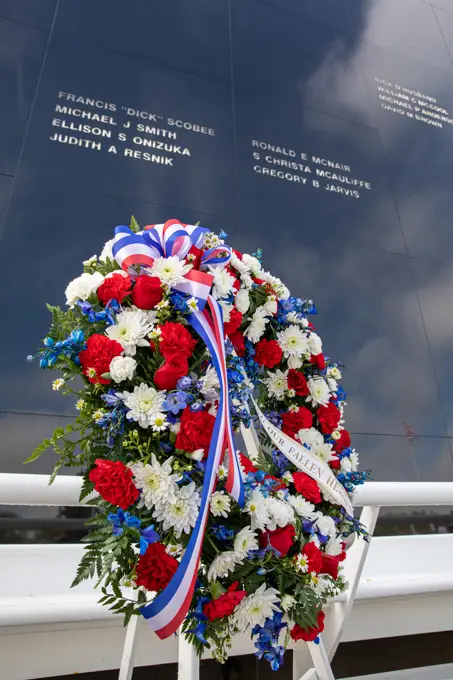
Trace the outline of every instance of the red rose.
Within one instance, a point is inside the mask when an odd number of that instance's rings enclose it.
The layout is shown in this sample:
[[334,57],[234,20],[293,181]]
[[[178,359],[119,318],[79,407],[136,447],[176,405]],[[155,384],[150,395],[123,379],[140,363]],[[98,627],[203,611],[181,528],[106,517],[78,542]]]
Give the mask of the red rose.
[[294,538],[296,534],[294,526],[291,524],[286,525],[286,526],[272,531],[268,530],[260,533],[260,543],[261,547],[266,547],[269,543],[280,555],[280,557],[284,557],[293,545]]
[[301,628],[298,624],[294,625],[290,632],[291,638],[296,641],[301,640],[308,642],[314,641],[318,636],[324,629],[324,622],[325,616],[324,612],[320,611],[317,617],[317,625],[314,627],[306,629]]
[[330,434],[337,428],[341,415],[339,409],[331,402],[326,406],[320,405],[317,410],[316,415],[322,431],[325,434]]
[[131,296],[133,304],[137,306],[138,308],[146,310],[152,309],[162,300],[163,294],[160,278],[149,276],[145,274],[137,277]]
[[89,479],[95,484],[95,489],[105,501],[126,510],[138,499],[139,492],[132,481],[133,474],[131,469],[126,466],[120,461],[114,461],[98,459],[95,462],[97,467],[91,470],[89,474]]
[[322,353],[317,355],[312,355],[310,359],[310,362],[316,366],[320,371],[325,369],[325,359],[323,354]]
[[245,352],[245,343],[244,336],[241,332],[237,330],[237,331],[228,336],[233,345],[237,353],[240,357],[244,356]]
[[155,542],[149,545],[145,553],[140,556],[136,569],[137,576],[136,581],[136,586],[143,586],[149,591],[160,591],[166,587],[175,573],[179,565],[178,561],[167,553],[164,545],[160,542]]
[[214,416],[205,411],[191,411],[190,407],[186,407],[183,412],[181,418],[179,431],[176,438],[175,447],[187,452],[192,452],[198,449],[203,449],[206,458],[208,452],[215,420]]
[[132,282],[129,276],[125,276],[119,273],[115,273],[110,276],[105,278],[104,281],[97,290],[97,297],[101,303],[106,304],[112,299],[116,299],[120,304],[131,291]]
[[230,320],[224,324],[225,335],[230,336],[238,330],[242,322],[243,315],[234,306],[230,313]]
[[91,383],[109,384],[110,380],[102,378],[102,374],[109,373],[110,363],[113,358],[123,353],[123,347],[116,341],[99,334],[94,334],[88,338],[86,345],[88,347],[79,354],[79,359],[82,366],[84,375],[86,375]]
[[192,354],[195,346],[197,342],[186,328],[182,324],[173,322],[166,322],[161,328],[161,333],[159,345],[160,352],[165,359],[175,355],[182,355],[188,359]]
[[303,472],[297,471],[292,474],[293,478],[293,482],[296,489],[305,499],[313,503],[320,503],[322,499],[319,487],[316,481]]
[[302,397],[309,395],[309,390],[307,382],[303,374],[299,371],[295,369],[289,369],[287,378],[288,382],[288,388],[294,390],[297,395]]
[[272,368],[281,362],[283,354],[282,350],[276,340],[269,340],[262,339],[257,344],[255,348],[255,360],[258,364],[263,365],[268,368]]
[[187,359],[182,355],[175,355],[169,357],[162,366],[158,368],[154,375],[154,383],[159,390],[171,390],[175,388],[177,383],[180,378],[187,375],[189,368]]
[[342,429],[340,437],[335,443],[333,447],[333,451],[340,452],[344,449],[349,447],[351,443],[351,439],[348,431]]
[[340,559],[340,555],[335,556],[329,555],[322,553],[322,567],[320,573],[330,574],[335,580],[338,578],[338,570]]
[[249,458],[242,453],[239,453],[239,457],[241,465],[245,471],[247,473],[251,472],[255,472],[258,470],[257,469],[253,464]]
[[293,438],[300,429],[306,429],[311,427],[313,423],[313,417],[312,412],[307,408],[301,407],[296,411],[292,411],[282,414],[282,431],[289,436]]
[[211,621],[222,618],[231,614],[232,614],[235,608],[247,594],[244,590],[237,591],[238,582],[235,582],[229,587],[227,592],[223,594],[218,598],[210,601],[205,604],[203,608],[203,614]]
[[322,565],[322,553],[314,542],[310,542],[305,544],[302,553],[308,560],[308,572],[311,573],[313,572],[317,574],[321,573]]

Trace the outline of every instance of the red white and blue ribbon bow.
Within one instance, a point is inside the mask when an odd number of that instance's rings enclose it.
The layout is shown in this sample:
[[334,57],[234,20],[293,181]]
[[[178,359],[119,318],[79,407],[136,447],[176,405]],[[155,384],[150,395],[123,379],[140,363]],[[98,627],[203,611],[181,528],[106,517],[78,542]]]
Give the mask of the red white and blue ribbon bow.
[[[197,298],[199,308],[187,317],[190,324],[207,346],[219,380],[220,394],[218,408],[207,458],[199,514],[184,555],[174,576],[164,591],[157,596],[153,602],[142,609],[142,613],[158,636],[163,639],[176,632],[186,616],[193,597],[209,511],[210,499],[216,484],[217,471],[226,449],[228,449],[229,471],[225,487],[230,494],[241,506],[245,503],[241,472],[235,448],[231,421],[224,340],[224,332],[221,306],[210,294],[213,275],[197,270],[191,270],[186,274],[184,283],[176,284],[173,288]],[[175,256],[184,259],[192,246],[199,247],[203,242],[206,228],[181,224],[174,219],[164,224],[148,227],[140,234],[133,233],[128,227],[120,226],[115,229],[114,257],[123,269],[130,272],[133,265],[142,267],[145,273],[157,258]],[[204,252],[202,266],[224,266],[231,258],[231,250],[223,245]]]

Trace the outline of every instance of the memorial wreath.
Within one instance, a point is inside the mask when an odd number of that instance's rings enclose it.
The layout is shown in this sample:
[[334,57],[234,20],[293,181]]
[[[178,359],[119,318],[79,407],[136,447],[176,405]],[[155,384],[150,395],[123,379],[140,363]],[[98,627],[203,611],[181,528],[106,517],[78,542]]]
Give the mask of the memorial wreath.
[[[316,311],[313,301],[292,297],[283,282],[263,269],[261,251],[244,255],[225,244],[226,235],[173,220],[141,229],[133,217],[130,227],[118,226],[100,255],[83,262],[84,272],[66,287],[67,311],[51,305],[52,325],[36,357],[42,368],[60,371],[52,389],[76,397],[77,418],[65,428],[59,428],[34,451],[27,463],[51,447],[58,455],[51,482],[62,465],[83,469],[82,499],[98,510],[87,523],[91,528],[73,586],[94,576],[102,587],[101,602],[129,621],[132,615],[143,615],[161,639],[182,628],[200,655],[206,647],[222,663],[228,656],[234,634],[249,631],[259,656],[278,669],[290,640],[316,641],[323,628],[325,603],[347,586],[341,572],[347,538],[354,534],[367,535],[353,515],[350,494],[367,476],[357,471],[358,458],[342,419],[346,396],[340,384],[342,366],[323,354],[321,341],[309,319]],[[245,454],[237,451],[233,433],[253,429],[257,445]]]

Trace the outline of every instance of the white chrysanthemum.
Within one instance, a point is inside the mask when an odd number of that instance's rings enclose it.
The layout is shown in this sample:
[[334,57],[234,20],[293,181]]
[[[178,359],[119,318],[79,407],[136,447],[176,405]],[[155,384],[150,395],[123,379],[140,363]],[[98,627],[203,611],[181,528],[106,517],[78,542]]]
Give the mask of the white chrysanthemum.
[[157,460],[156,456],[152,453],[151,458],[151,463],[147,464],[141,462],[131,465],[135,485],[141,492],[140,500],[138,507],[145,507],[149,509],[160,504],[164,504],[168,502],[175,502],[178,489],[176,482],[181,478],[181,474],[173,473],[172,468],[173,457],[170,457],[161,464]]
[[243,254],[242,261],[254,277],[258,277],[262,269],[261,264],[257,258],[251,255],[247,254]]
[[287,323],[288,322],[293,324],[297,324],[305,328],[309,327],[308,326],[308,321],[305,317],[300,314],[296,312],[289,312],[286,316]]
[[131,357],[115,356],[110,363],[109,370],[112,379],[117,383],[121,382],[125,380],[130,380],[133,378],[136,367],[136,361]]
[[283,372],[279,368],[274,372],[268,372],[267,377],[262,382],[267,386],[268,390],[268,397],[274,397],[279,400],[282,400],[285,396],[286,392],[288,388],[288,384],[287,379],[288,371]]
[[57,391],[59,391],[65,384],[65,380],[61,378],[58,378],[52,382],[52,390]]
[[277,340],[286,358],[293,357],[300,357],[303,355],[308,353],[308,344],[307,337],[298,326],[292,324],[285,329],[277,333]]
[[215,299],[227,298],[234,289],[235,277],[229,273],[227,269],[218,267],[209,267],[208,269],[210,274],[214,277],[213,282],[212,294]]
[[323,536],[327,536],[332,537],[336,536],[337,532],[336,524],[333,518],[322,514],[323,513],[317,513],[316,524],[318,530]]
[[303,364],[303,360],[299,357],[298,357],[293,356],[288,358],[287,362],[288,364],[288,368],[296,369],[300,368]]
[[267,588],[264,582],[254,593],[244,598],[236,608],[233,615],[233,623],[242,633],[246,630],[248,626],[253,627],[256,625],[264,626],[266,618],[273,618],[274,612],[279,610],[278,604],[280,600],[278,591],[272,587]]
[[314,518],[315,506],[300,495],[289,495],[287,500],[291,505],[297,514],[305,519],[310,520]]
[[[204,374],[200,379],[201,386],[200,389],[201,394],[206,397],[208,394],[212,397],[213,396],[212,392],[214,389],[215,395],[220,388],[218,377],[214,366],[210,365]],[[212,398],[208,400],[212,402]]]
[[214,558],[208,571],[208,581],[214,581],[220,578],[226,577],[231,572],[233,572],[237,564],[236,555],[234,551],[227,551],[220,553]]
[[251,528],[254,529],[264,530],[270,520],[264,498],[259,490],[255,489],[250,496],[248,501],[245,507],[245,511],[251,516]]
[[266,528],[272,531],[279,527],[283,527],[293,522],[295,517],[293,508],[286,501],[275,498],[269,497],[265,499],[265,505],[269,518],[266,524]]
[[269,297],[266,301],[263,306],[263,308],[269,316],[274,315],[277,311],[277,301],[275,297]]
[[334,536],[329,539],[326,545],[325,550],[326,554],[334,556],[339,556],[343,550],[344,542],[343,537],[339,536]]
[[241,276],[241,278],[245,276],[247,279],[250,275],[250,270],[246,263],[239,258],[233,250],[231,254],[230,264]]
[[274,291],[276,295],[278,300],[285,300],[289,298],[290,294],[289,290],[283,283],[280,279],[274,276],[269,272],[261,271],[259,277],[261,279],[265,281],[270,284]]
[[234,304],[240,313],[245,314],[248,310],[250,306],[249,292],[245,288],[241,288],[237,293],[234,300]]
[[306,397],[307,401],[312,402],[313,406],[321,405],[325,406],[329,403],[330,397],[330,391],[328,386],[325,380],[321,377],[316,377],[314,378],[309,378],[307,382],[310,393],[310,395]]
[[114,256],[113,253],[112,248],[115,242],[114,238],[110,240],[106,242],[99,257],[100,261],[106,263],[107,259],[114,260]]
[[322,342],[320,337],[315,333],[311,332],[308,338],[308,346],[311,354],[315,356],[322,353]]
[[231,501],[230,496],[226,495],[224,491],[217,491],[212,494],[210,501],[210,508],[212,516],[222,516],[227,518],[231,507]]
[[268,320],[266,312],[262,307],[258,307],[255,311],[251,319],[250,324],[244,333],[245,337],[253,343],[257,343],[263,335]]
[[232,309],[233,311],[234,305],[221,300],[219,302],[222,309],[222,315],[224,323],[230,322],[231,314]]
[[243,561],[247,556],[249,552],[254,550],[258,550],[259,546],[258,540],[255,532],[249,527],[244,527],[236,536],[234,542],[234,550],[237,556],[238,561]]
[[336,392],[338,388],[338,384],[337,381],[330,377],[327,377],[326,380],[328,386],[331,393],[335,393]]
[[292,596],[288,594],[284,594],[281,599],[281,608],[284,612],[288,612],[292,609],[293,609],[296,604],[296,599]]
[[163,531],[173,528],[176,538],[180,537],[183,532],[188,534],[195,525],[199,512],[199,507],[201,498],[194,482],[181,487],[176,491],[176,500],[171,502],[165,502],[156,507],[153,516],[157,521],[163,523]]
[[349,457],[349,459],[351,466],[351,471],[354,472],[358,469],[359,465],[359,454],[355,451],[357,450],[353,449]]
[[333,454],[332,445],[326,443],[322,443],[312,448],[313,453],[320,459],[325,463],[329,463],[330,461],[337,460],[337,457]]
[[171,256],[167,258],[161,258],[155,259],[149,275],[158,277],[162,282],[170,287],[182,281],[184,277],[192,268],[192,264],[187,264],[176,256]]
[[95,293],[98,288],[104,281],[104,276],[98,272],[92,274],[84,273],[69,283],[65,291],[66,299],[66,304],[72,308],[78,300],[87,300],[91,295]]
[[145,311],[138,309],[128,309],[119,313],[116,318],[116,324],[112,325],[106,330],[106,334],[110,339],[115,340],[123,347],[126,355],[131,356],[135,356],[137,346],[141,346],[145,347],[149,346],[149,341],[145,338],[149,334],[153,327]]
[[158,412],[152,416],[151,421],[151,425],[153,432],[162,432],[168,429],[170,424],[167,418],[165,413]]
[[133,392],[116,393],[123,401],[126,407],[129,409],[126,415],[127,419],[136,421],[141,427],[146,428],[152,425],[153,416],[160,412],[163,403],[166,397],[166,392],[157,390],[143,383],[134,387]]
[[315,428],[311,427],[302,429],[297,432],[297,438],[302,444],[306,444],[310,449],[324,443],[324,438],[322,434]]

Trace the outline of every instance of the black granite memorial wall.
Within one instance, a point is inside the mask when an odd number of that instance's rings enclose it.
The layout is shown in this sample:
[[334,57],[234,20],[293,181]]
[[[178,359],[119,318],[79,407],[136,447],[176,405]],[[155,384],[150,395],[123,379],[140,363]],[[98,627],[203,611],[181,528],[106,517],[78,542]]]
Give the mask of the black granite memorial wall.
[[[142,225],[176,218],[225,230],[237,249],[264,250],[265,265],[284,280],[295,294],[316,299],[319,312],[316,323],[328,353],[347,364],[344,382],[348,395],[348,422],[363,467],[373,468],[375,480],[453,480],[453,238],[453,0],[175,0],[0,0],[0,275],[3,305],[0,339],[0,471],[23,472],[22,460],[53,427],[73,417],[73,404],[50,389],[51,376],[25,361],[49,326],[44,302],[63,303],[66,283],[80,273],[80,262],[98,252],[116,224],[127,223],[132,212]],[[65,541],[65,532],[21,531],[25,523],[9,515],[9,540],[42,540],[51,534]],[[52,467],[51,454],[25,471],[42,473]]]

